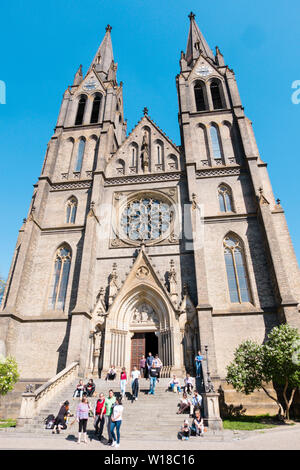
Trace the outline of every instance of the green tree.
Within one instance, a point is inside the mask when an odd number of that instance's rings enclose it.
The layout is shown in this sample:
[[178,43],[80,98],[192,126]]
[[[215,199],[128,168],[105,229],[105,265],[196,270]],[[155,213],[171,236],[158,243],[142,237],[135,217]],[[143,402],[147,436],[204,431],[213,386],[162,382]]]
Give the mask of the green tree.
[[9,392],[13,390],[15,384],[18,380],[19,377],[17,363],[13,357],[9,356],[6,357],[2,356],[0,358],[0,395],[5,395]]
[[[290,410],[296,390],[300,385],[300,363],[299,359],[300,343],[300,336],[298,330],[286,324],[273,328],[269,335],[268,340],[264,347],[264,368],[274,383],[283,386],[283,396],[285,404],[285,417],[289,420],[290,414]],[[288,399],[288,391],[290,391],[290,396]]]
[[[273,328],[270,333],[267,341],[263,346],[249,340],[244,342],[236,349],[232,363],[227,368],[227,382],[233,386],[236,390],[248,395],[252,393],[256,390],[263,390],[269,398],[273,400],[278,404],[279,410],[279,416],[289,419],[290,414],[290,410],[296,390],[300,385],[300,336],[298,330],[286,324]],[[284,408],[277,397],[270,394],[266,387],[267,383],[271,383],[283,386]],[[290,396],[287,395],[290,390]]]
[[279,409],[278,416],[283,416],[284,412],[283,408],[277,397],[270,394],[266,387],[267,383],[271,381],[271,375],[266,374],[264,356],[264,346],[248,340],[240,344],[240,346],[235,350],[234,358],[230,365],[227,368],[227,375],[226,379],[228,383],[232,385],[234,389],[244,394],[249,395],[256,390],[263,390],[267,395],[271,399],[277,403]]

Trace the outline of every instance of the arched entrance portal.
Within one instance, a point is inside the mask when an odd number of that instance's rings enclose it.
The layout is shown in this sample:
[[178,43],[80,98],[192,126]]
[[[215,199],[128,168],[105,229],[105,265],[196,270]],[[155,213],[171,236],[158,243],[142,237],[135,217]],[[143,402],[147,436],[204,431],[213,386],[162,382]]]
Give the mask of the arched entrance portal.
[[138,286],[125,295],[118,305],[113,305],[112,311],[108,313],[106,328],[106,339],[104,349],[104,357],[103,372],[105,373],[111,365],[115,365],[117,369],[125,366],[128,372],[134,364],[139,368],[139,362],[142,355],[146,355],[150,350],[153,354],[158,353],[164,367],[163,369],[164,375],[168,375],[173,369],[175,374],[183,369],[180,350],[181,346],[180,333],[177,322],[168,299],[164,299],[159,291],[151,287],[144,284]]

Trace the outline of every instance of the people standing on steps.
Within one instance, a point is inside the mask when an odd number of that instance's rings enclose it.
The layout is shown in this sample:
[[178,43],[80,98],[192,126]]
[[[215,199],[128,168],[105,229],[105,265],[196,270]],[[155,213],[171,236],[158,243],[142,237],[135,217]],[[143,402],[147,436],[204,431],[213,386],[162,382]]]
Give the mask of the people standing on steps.
[[76,413],[77,420],[79,424],[78,439],[78,443],[82,442],[81,441],[81,435],[83,432],[84,443],[87,443],[87,424],[89,415],[90,407],[88,403],[87,397],[82,397],[81,401],[78,405]]
[[79,383],[77,385],[73,395],[73,399],[77,397],[83,398],[82,397],[85,390],[85,388],[83,380],[79,380]]
[[103,393],[99,393],[99,398],[96,402],[94,410],[94,420],[95,434],[98,435],[99,440],[101,441],[102,437],[105,420],[106,409],[105,404],[105,397]]
[[93,380],[94,379],[89,379],[88,383],[85,386],[85,391],[87,395],[87,397],[93,397],[95,390],[95,384]]
[[196,373],[196,377],[199,378],[200,378],[201,381],[203,381],[202,364],[203,359],[204,359],[202,355],[200,350],[199,349],[198,353],[195,358]]
[[156,368],[154,367],[150,367],[149,372],[150,384],[150,388],[148,394],[149,395],[154,395],[155,393],[155,389],[157,378],[158,373]]
[[141,377],[146,378],[147,375],[146,370],[146,359],[144,355],[143,354],[140,360],[140,373]]
[[163,367],[163,364],[158,355],[159,354],[155,354],[155,356],[152,363],[152,367],[154,367],[156,368],[158,373],[157,376],[157,382],[159,382],[161,368]]
[[154,358],[151,352],[150,353],[149,351],[148,356],[146,360],[146,369],[147,375],[146,379],[150,378],[150,369],[152,365],[152,363],[154,359]]
[[[122,399],[120,396],[119,398],[117,398],[114,406],[113,409],[111,420],[111,428],[112,442],[111,446],[114,447],[118,448],[120,444],[120,429],[122,422],[122,416],[123,412]],[[115,433],[115,428],[116,430],[116,436]]]
[[70,414],[69,409],[69,401],[65,401],[61,406],[57,416],[55,419],[54,423],[54,427],[52,432],[54,435],[55,431],[59,434],[61,429],[67,429],[67,426],[66,421],[69,414]]
[[190,374],[187,373],[185,379],[184,377],[184,382],[183,391],[189,393],[187,394],[192,394],[192,391],[194,387],[192,378],[191,378]]
[[112,444],[111,424],[111,417],[113,409],[113,407],[116,401],[113,390],[109,390],[109,395],[105,400],[105,404],[106,410],[105,419],[107,428],[108,438],[108,444]]
[[131,377],[132,381],[131,382],[132,392],[132,396],[133,400],[138,400],[139,384],[140,372],[135,365],[131,373]]
[[124,366],[121,371],[120,378],[120,386],[122,398],[124,399],[126,391],[127,377],[126,370]]

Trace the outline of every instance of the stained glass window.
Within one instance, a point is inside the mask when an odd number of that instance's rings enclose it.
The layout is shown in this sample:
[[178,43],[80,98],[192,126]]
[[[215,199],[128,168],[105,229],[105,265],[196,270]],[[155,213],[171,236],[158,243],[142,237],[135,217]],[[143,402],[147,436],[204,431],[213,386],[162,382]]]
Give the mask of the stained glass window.
[[74,224],[75,223],[77,208],[77,202],[76,198],[72,198],[67,201],[66,215],[66,223],[70,223]]
[[243,250],[240,243],[238,239],[232,236],[225,238],[224,243],[224,250],[225,260],[227,275],[230,297],[231,302],[234,303],[250,302],[250,297],[248,281]]
[[129,239],[134,241],[145,240],[154,240],[158,238],[168,231],[171,221],[171,212],[169,204],[166,203],[154,198],[143,197],[143,198],[134,200],[128,204],[122,213],[121,220],[121,228],[123,232]]
[[66,294],[68,282],[71,260],[71,251],[67,246],[63,246],[58,249],[56,253],[54,266],[54,270],[52,279],[52,283],[50,291],[49,306],[52,310],[64,310]]
[[76,161],[74,172],[80,172],[81,170],[82,164],[85,148],[85,139],[83,138],[81,138],[79,142]]
[[220,187],[219,185],[218,191],[219,203],[221,212],[233,212],[232,196],[230,188],[225,185],[221,185]]

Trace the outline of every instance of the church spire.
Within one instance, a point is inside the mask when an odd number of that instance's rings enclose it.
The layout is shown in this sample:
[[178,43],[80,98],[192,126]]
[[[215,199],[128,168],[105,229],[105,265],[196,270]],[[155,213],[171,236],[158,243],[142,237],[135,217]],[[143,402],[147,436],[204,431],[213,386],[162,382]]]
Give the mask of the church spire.
[[89,69],[95,68],[96,72],[105,74],[103,78],[106,78],[107,75],[113,61],[114,61],[112,45],[111,37],[111,33],[112,27],[108,24],[106,28],[106,33],[98,50],[93,60]]
[[190,26],[185,57],[189,66],[193,62],[200,56],[200,52],[205,57],[207,57],[215,61],[215,58],[213,53],[201,32],[199,29],[197,24],[195,20],[195,14],[191,12],[189,16],[190,20]]

